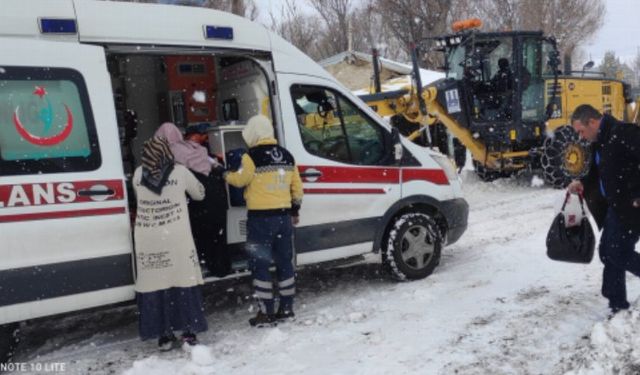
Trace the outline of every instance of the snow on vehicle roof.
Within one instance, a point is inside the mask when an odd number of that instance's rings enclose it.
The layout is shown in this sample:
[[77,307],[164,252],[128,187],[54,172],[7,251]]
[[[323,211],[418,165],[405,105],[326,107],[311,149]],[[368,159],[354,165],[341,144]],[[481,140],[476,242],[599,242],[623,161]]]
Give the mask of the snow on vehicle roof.
[[[75,42],[152,47],[172,46],[226,48],[245,51],[273,52],[274,69],[280,72],[313,75],[335,81],[331,76],[306,55],[271,31],[257,23],[230,13],[206,8],[157,4],[84,0],[4,0],[0,14],[0,37],[20,37]],[[75,20],[77,24],[77,33],[65,34],[45,34],[41,32],[40,19],[56,19]],[[232,39],[205,39],[205,28],[208,26],[231,28],[233,35]]]
[[[412,77],[409,73],[408,75],[397,77],[384,82],[381,85],[382,92],[386,92],[395,91],[407,88],[411,86]],[[440,72],[424,69],[420,69],[420,73],[421,81],[423,87],[427,85],[440,79],[445,77],[445,74]],[[355,95],[366,95],[370,94],[369,89],[362,89],[353,91],[351,92]]]

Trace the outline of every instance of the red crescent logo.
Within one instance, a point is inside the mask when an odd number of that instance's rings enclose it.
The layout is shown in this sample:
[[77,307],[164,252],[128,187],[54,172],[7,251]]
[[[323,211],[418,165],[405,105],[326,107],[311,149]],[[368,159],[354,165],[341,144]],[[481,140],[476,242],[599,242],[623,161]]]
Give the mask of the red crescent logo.
[[13,115],[13,121],[16,129],[21,136],[30,143],[41,146],[52,146],[63,142],[71,133],[73,126],[73,116],[67,105],[64,105],[67,115],[67,123],[61,132],[55,135],[48,137],[39,137],[28,132],[24,127],[19,119],[18,112],[19,107],[16,108]]

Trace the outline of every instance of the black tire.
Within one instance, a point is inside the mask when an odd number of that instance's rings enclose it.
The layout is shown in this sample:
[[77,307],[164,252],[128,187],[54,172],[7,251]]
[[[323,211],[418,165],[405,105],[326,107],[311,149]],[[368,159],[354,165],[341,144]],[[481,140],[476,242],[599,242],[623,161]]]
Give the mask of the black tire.
[[590,164],[590,149],[587,143],[580,140],[578,134],[569,126],[562,126],[555,130],[553,136],[545,139],[543,150],[540,161],[545,182],[555,188],[564,188],[574,179],[582,177],[588,171]]
[[489,169],[479,162],[473,159],[473,164],[474,170],[476,174],[482,181],[486,182],[490,182],[495,180],[501,177],[501,172]]
[[13,357],[14,351],[19,341],[19,325],[15,323],[0,325],[0,363],[7,363]]
[[439,263],[442,245],[442,236],[436,222],[427,214],[420,212],[410,212],[403,214],[396,218],[388,230],[383,248],[383,266],[398,280],[413,280],[422,279],[431,274]]

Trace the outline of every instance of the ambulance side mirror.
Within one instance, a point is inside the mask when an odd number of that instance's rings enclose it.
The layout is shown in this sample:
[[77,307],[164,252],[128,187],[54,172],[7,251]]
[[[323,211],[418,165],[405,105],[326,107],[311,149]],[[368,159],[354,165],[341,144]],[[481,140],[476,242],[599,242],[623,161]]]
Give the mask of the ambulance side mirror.
[[391,135],[392,142],[393,148],[394,159],[398,164],[401,160],[403,155],[403,147],[401,141],[399,132],[397,128],[392,128]]

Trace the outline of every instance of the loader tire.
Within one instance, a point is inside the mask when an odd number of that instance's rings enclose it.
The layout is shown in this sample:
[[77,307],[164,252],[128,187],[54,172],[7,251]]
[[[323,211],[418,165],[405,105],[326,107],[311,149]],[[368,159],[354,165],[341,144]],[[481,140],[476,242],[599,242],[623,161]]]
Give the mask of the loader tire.
[[19,341],[19,325],[15,323],[0,325],[0,363],[6,363],[10,361],[13,356],[16,347]]
[[551,137],[547,137],[544,142],[542,155],[540,160],[543,171],[543,175],[545,182],[555,188],[563,189],[573,180],[582,177],[588,172],[590,166],[591,152],[588,143],[580,140],[578,134],[569,126],[563,126],[556,129]]
[[421,212],[409,212],[400,215],[394,220],[385,236],[386,240],[383,246],[383,267],[391,273],[394,278],[401,281],[422,279],[430,275],[439,263],[443,239],[440,229],[434,219],[428,214]]

